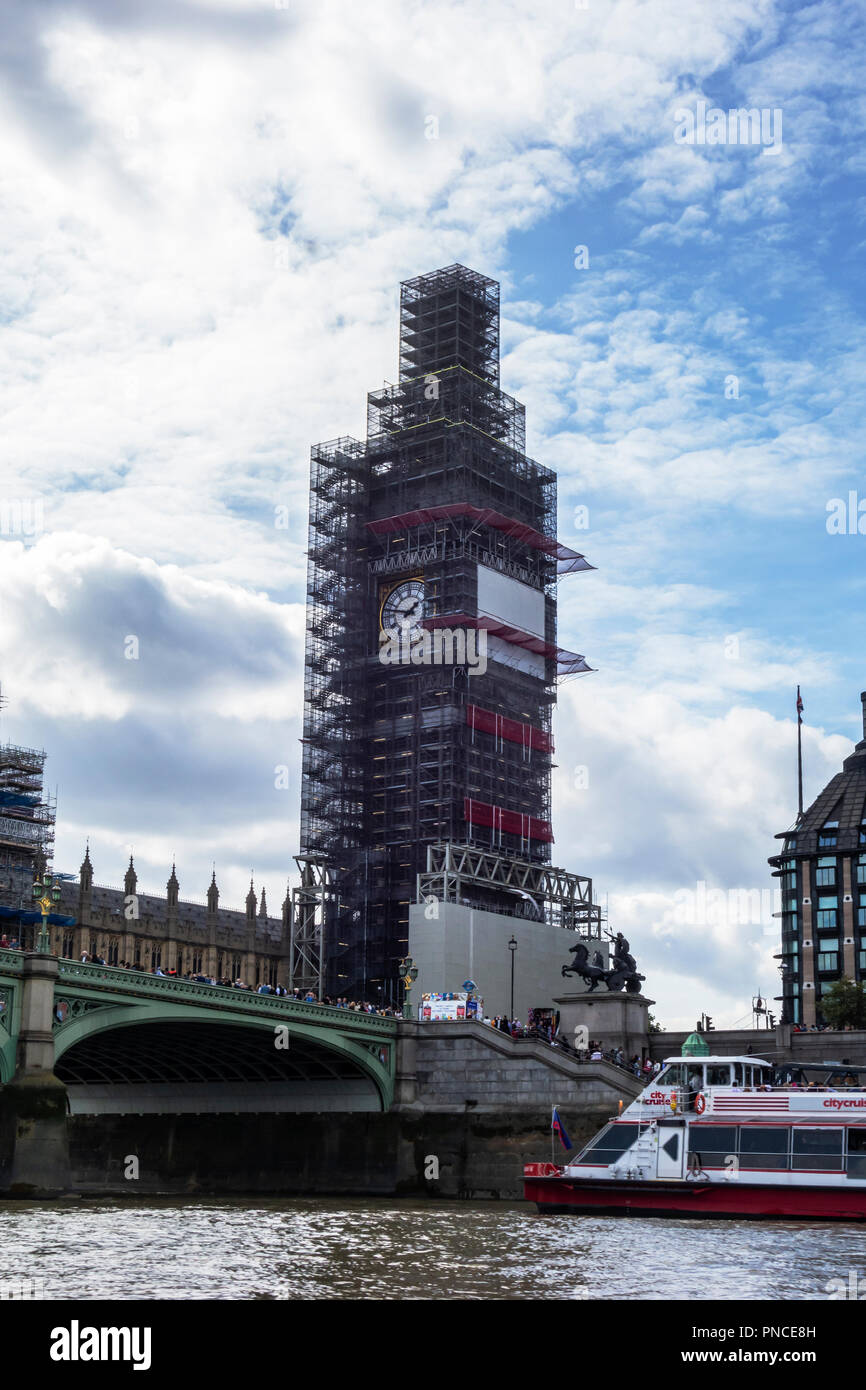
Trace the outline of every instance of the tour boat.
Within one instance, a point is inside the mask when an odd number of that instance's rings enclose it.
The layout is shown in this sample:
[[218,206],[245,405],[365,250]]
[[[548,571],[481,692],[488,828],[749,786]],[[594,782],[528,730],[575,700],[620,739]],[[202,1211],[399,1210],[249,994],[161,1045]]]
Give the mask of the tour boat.
[[542,1212],[754,1218],[866,1219],[866,1068],[831,1062],[779,1066],[752,1056],[686,1056],[666,1059],[663,1069],[640,1095],[564,1166],[536,1162],[524,1166],[524,1196]]

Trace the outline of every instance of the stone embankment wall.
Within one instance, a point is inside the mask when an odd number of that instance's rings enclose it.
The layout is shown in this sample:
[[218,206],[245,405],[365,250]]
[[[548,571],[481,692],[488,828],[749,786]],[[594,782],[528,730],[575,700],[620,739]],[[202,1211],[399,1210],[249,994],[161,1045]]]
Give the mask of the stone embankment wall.
[[[704,1035],[711,1053],[725,1056],[750,1054],[771,1061],[797,1061],[802,1062],[841,1061],[845,1059],[852,1064],[866,1066],[866,1031],[849,1031],[795,1032],[788,1026],[777,1026],[775,1030],[714,1030]],[[679,1055],[688,1032],[666,1032],[650,1035],[651,1057],[656,1060]]]
[[68,1119],[73,1190],[83,1193],[198,1195],[241,1194],[441,1197],[520,1200],[523,1163],[560,1157],[563,1149],[551,1143],[551,1106],[556,1105],[576,1149],[638,1093],[641,1082],[608,1063],[582,1063],[539,1041],[515,1041],[479,1023],[410,1024],[401,1030],[397,1105],[389,1113],[179,1114],[125,1114],[73,1115]]
[[492,1027],[474,1023],[443,1022],[414,1025],[414,1041],[401,1027],[401,1047],[408,1051],[414,1046],[417,1100],[428,1113],[442,1109],[510,1110],[514,1108],[570,1105],[616,1109],[620,1100],[627,1106],[642,1089],[643,1083],[624,1070],[606,1062],[580,1062],[557,1047],[534,1040],[513,1040]]

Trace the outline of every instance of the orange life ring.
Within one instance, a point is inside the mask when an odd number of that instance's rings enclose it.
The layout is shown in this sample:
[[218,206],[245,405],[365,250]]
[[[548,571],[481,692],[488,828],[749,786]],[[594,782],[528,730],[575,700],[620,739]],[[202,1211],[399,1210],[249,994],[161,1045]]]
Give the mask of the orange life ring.
[[706,1108],[706,1099],[703,1093],[698,1092],[695,1101],[695,1112],[700,1115],[703,1114]]

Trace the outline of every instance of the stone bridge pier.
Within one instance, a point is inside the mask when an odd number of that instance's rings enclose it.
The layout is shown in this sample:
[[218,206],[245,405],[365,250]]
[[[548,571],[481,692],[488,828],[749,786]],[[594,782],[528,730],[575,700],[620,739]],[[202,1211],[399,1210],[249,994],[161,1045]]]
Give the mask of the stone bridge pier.
[[53,1197],[69,1191],[70,1177],[67,1125],[67,1087],[54,1075],[55,1047],[53,1028],[55,982],[58,975],[58,960],[52,956],[28,952],[22,959],[20,1011],[17,1042],[15,1075],[0,1091],[0,1190],[10,1197]]

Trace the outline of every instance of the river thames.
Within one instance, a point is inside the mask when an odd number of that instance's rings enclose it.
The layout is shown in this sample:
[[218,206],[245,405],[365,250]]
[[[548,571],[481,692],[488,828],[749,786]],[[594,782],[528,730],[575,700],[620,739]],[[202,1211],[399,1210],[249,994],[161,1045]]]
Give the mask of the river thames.
[[6,1203],[0,1210],[0,1279],[42,1281],[44,1298],[52,1300],[288,1300],[292,1299],[443,1300],[828,1300],[835,1279],[847,1284],[852,1274],[866,1292],[866,1234],[854,1228],[830,1223],[726,1222],[567,1216],[540,1217],[527,1204],[378,1200],[283,1198],[270,1200],[84,1200],[39,1204]]

